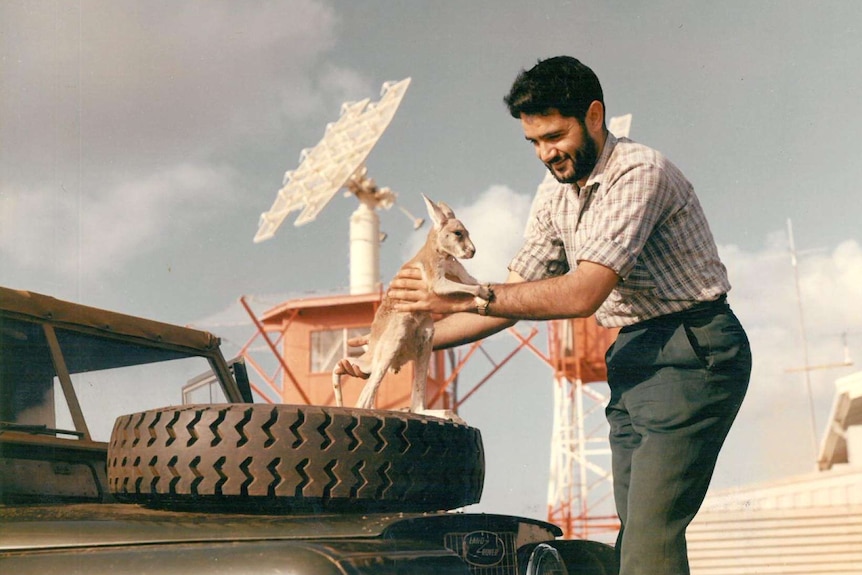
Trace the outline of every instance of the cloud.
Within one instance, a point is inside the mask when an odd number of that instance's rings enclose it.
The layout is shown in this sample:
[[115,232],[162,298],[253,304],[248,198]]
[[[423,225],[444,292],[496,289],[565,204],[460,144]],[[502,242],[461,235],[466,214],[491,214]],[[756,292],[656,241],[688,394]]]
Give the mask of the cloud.
[[857,360],[862,357],[862,301],[859,297],[859,283],[862,279],[862,247],[854,240],[844,241],[829,251],[801,252],[797,261],[799,284],[798,296],[788,243],[782,231],[769,235],[763,250],[747,253],[732,246],[721,247],[722,257],[728,266],[734,287],[730,295],[732,306],[745,325],[752,345],[754,364],[749,392],[738,422],[729,439],[728,456],[747,460],[743,465],[749,478],[766,479],[811,471],[815,460],[815,448],[823,434],[834,395],[834,380],[858,370],[858,366],[842,366],[846,354]]
[[290,1],[249,5],[224,1],[169,3],[100,2],[60,3],[3,3],[0,14],[11,37],[4,45],[4,80],[0,102],[0,124],[4,141],[17,143],[4,149],[7,181],[12,177],[27,183],[36,175],[84,166],[101,171],[114,161],[126,166],[162,164],[225,147],[233,137],[304,118],[341,98],[360,82],[359,75],[320,62],[335,43],[338,20],[332,7],[315,0]]
[[232,175],[230,169],[186,164],[180,164],[142,179],[119,183],[88,194],[46,189],[24,190],[14,189],[9,193],[0,193],[0,248],[6,257],[23,267],[65,274],[95,275],[109,269],[121,269],[125,264],[141,255],[181,236],[198,223],[212,217],[222,203],[230,197]]
[[800,308],[809,350],[809,362],[813,365],[832,362],[841,357],[842,334],[847,334],[851,343],[862,337],[859,333],[862,322],[862,300],[859,296],[859,283],[862,279],[862,249],[854,239],[843,242],[830,251],[799,255],[797,262],[799,291],[797,296],[794,272],[786,240],[783,246],[779,235],[773,234],[762,251],[746,253],[732,246],[722,247],[722,256],[728,267],[734,288],[731,292],[731,301],[738,314],[744,318],[761,341],[766,354],[763,360],[769,367],[788,369],[801,366],[803,361],[802,328],[800,321]]
[[269,152],[251,144],[276,141],[308,124],[317,132],[341,101],[374,92],[371,83],[358,72],[325,60],[335,45],[340,22],[332,6],[317,0],[296,0],[251,4],[222,1],[168,3],[84,1],[71,3],[1,3],[0,12],[3,34],[3,81],[0,85],[0,141],[10,143],[0,157],[0,255],[20,277],[55,277],[58,284],[68,283],[70,273],[99,283],[98,273],[122,271],[122,266],[145,252],[165,244],[170,235],[190,234],[200,222],[212,223],[218,200],[229,198],[229,188],[243,189],[254,176],[249,163]]

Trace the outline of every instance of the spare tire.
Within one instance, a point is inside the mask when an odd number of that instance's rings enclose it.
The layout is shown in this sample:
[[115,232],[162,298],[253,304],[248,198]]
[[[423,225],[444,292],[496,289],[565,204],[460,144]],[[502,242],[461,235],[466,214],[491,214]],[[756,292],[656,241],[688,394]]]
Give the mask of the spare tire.
[[169,407],[122,416],[116,420],[108,450],[108,486],[118,500],[156,504],[230,505],[250,509],[283,507],[290,510],[421,511],[449,510],[480,501],[484,475],[484,453],[479,430],[452,421],[402,412],[291,405],[233,404]]

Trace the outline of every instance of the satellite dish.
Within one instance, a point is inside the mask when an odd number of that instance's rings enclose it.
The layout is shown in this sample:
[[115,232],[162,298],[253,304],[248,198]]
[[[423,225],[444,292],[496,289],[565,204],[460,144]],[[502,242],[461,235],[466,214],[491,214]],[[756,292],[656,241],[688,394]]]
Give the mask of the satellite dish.
[[[368,176],[364,161],[391,121],[412,79],[407,78],[398,82],[383,83],[380,101],[372,102],[368,99],[344,103],[338,120],[327,125],[324,136],[317,145],[301,151],[298,168],[285,173],[283,183],[270,210],[262,214],[254,241],[258,243],[273,237],[278,227],[291,212],[302,210],[293,225],[300,226],[314,220],[339,190],[346,187],[346,195],[354,195],[361,203],[351,217],[350,229],[351,293],[369,293],[379,289],[379,244],[385,236],[379,230],[378,208],[390,209],[395,203],[396,194],[388,188],[380,188]],[[424,220],[416,218],[401,208],[418,230]]]
[[385,188],[375,193],[373,181],[365,179],[364,161],[392,119],[410,83],[410,77],[399,82],[388,82],[383,84],[380,101],[372,103],[367,99],[353,103],[343,103],[339,120],[327,125],[324,136],[316,146],[302,151],[298,169],[286,172],[283,183],[270,210],[260,216],[259,228],[253,242],[258,243],[273,237],[276,230],[290,212],[302,210],[293,225],[300,226],[313,220],[341,188],[353,183],[360,200],[369,201],[376,199],[376,204],[388,209],[394,202],[394,194]]

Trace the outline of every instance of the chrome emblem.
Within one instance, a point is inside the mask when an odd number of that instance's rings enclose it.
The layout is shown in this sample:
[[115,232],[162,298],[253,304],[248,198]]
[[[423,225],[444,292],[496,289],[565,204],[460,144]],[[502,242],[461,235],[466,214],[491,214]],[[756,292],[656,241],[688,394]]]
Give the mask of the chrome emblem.
[[464,558],[469,564],[477,566],[492,566],[498,564],[503,560],[505,553],[505,545],[503,541],[497,534],[487,531],[474,531],[463,536],[463,554]]

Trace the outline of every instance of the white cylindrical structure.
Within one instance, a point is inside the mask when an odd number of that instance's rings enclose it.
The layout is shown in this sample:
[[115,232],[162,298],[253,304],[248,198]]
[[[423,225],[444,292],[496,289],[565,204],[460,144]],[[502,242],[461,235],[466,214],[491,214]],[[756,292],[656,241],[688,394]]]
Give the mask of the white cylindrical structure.
[[350,293],[355,295],[375,292],[380,289],[379,272],[379,245],[380,241],[379,218],[375,210],[361,201],[359,205],[350,217]]

